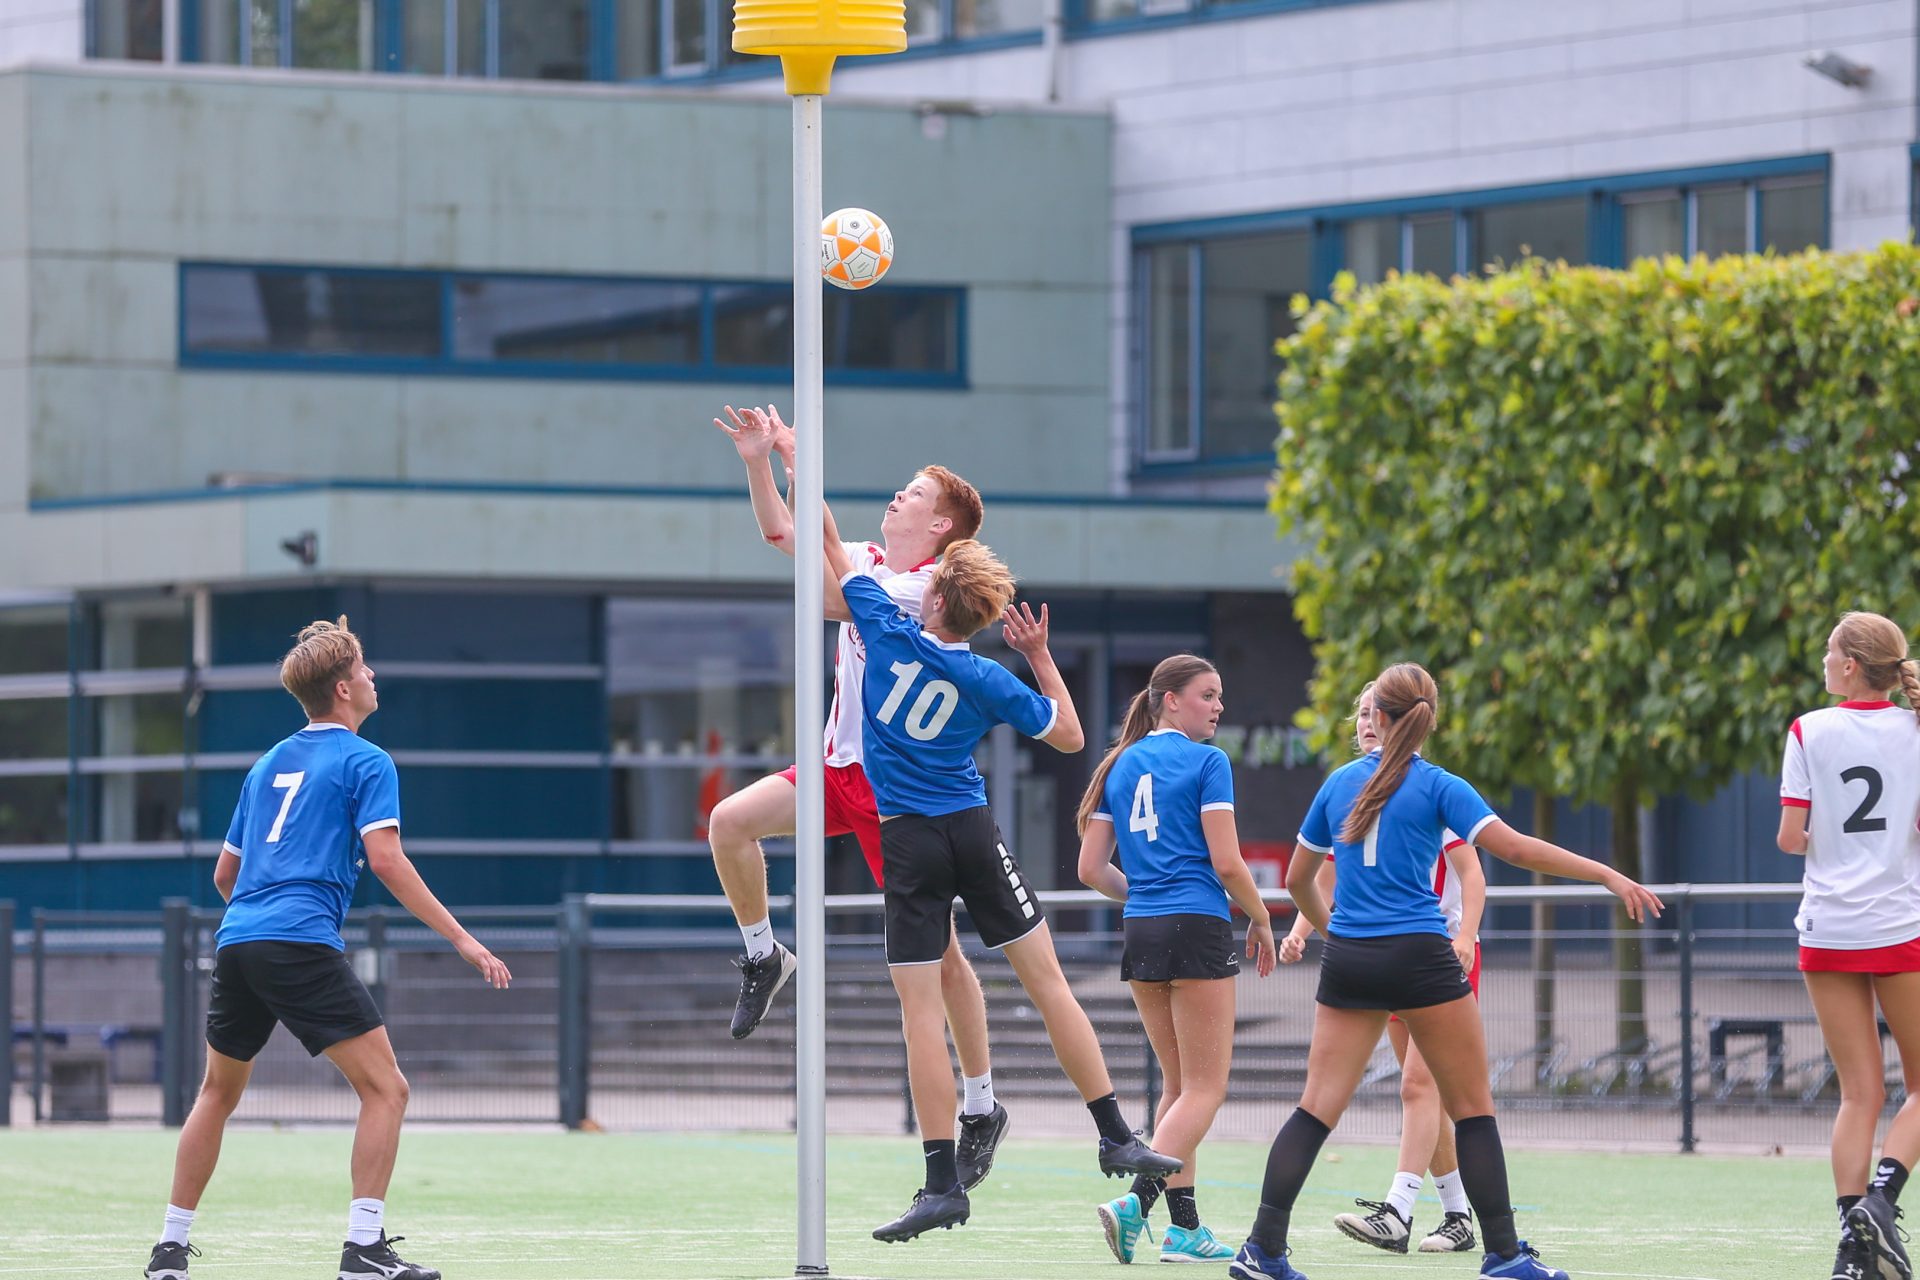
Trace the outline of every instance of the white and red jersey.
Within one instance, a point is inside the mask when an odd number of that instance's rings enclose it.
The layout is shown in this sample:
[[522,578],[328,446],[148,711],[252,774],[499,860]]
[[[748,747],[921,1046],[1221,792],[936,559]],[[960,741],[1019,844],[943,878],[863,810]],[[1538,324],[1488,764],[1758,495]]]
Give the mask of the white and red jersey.
[[1782,805],[1808,808],[1809,845],[1803,878],[1804,894],[1796,922],[1802,947],[1862,951],[1920,939],[1920,725],[1914,713],[1884,701],[1850,701],[1803,715],[1792,724],[1785,746],[1780,792]]
[[[825,764],[831,768],[864,762],[861,693],[866,658],[865,647],[855,624],[842,622],[836,647],[834,696],[827,715],[824,740]],[[919,621],[924,590],[936,561],[932,558],[903,571],[886,565],[882,547],[869,542],[842,543],[855,571],[872,575],[909,617]]]

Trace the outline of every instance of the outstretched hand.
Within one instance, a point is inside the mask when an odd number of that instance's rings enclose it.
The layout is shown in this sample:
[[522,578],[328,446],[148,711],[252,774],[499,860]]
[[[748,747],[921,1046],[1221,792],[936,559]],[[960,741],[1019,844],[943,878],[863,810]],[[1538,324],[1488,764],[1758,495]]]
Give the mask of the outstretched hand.
[[487,948],[468,935],[455,946],[461,958],[478,970],[485,981],[496,989],[506,989],[511,983],[511,974],[507,966]]
[[1048,607],[1043,603],[1037,619],[1028,605],[1023,602],[1016,606],[1008,606],[1003,615],[1003,639],[1009,647],[1030,658],[1048,649]]
[[1637,923],[1647,918],[1658,918],[1662,913],[1664,905],[1659,897],[1634,880],[1616,872],[1615,879],[1607,884],[1610,891],[1620,898],[1630,919]]
[[729,404],[723,408],[732,425],[719,418],[713,419],[714,425],[729,436],[742,460],[750,462],[765,462],[771,454],[778,453],[790,466],[793,458],[792,432],[770,405],[765,411],[753,407],[737,410]]

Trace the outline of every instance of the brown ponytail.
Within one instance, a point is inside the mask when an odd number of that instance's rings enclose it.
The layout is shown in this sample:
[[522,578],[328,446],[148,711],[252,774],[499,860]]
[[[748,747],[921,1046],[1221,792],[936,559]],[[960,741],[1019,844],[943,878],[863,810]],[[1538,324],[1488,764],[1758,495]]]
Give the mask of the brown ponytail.
[[1093,813],[1100,809],[1104,796],[1104,787],[1113,765],[1120,753],[1149,734],[1154,729],[1167,694],[1180,692],[1194,679],[1203,674],[1218,674],[1210,662],[1191,654],[1179,654],[1162,660],[1151,674],[1148,685],[1132,697],[1117,738],[1095,769],[1077,810],[1077,830],[1083,835]]
[[1897,624],[1881,615],[1856,611],[1844,614],[1835,630],[1835,645],[1841,653],[1857,663],[1867,684],[1875,690],[1884,692],[1899,688],[1916,714],[1920,717],[1920,666],[1907,658],[1908,646],[1905,634]]
[[[1373,686],[1375,731],[1381,742],[1381,761],[1355,801],[1338,836],[1343,843],[1362,844],[1384,808],[1406,777],[1413,757],[1434,728],[1437,716],[1438,691],[1430,675],[1416,663],[1401,663],[1385,669]],[[1384,717],[1387,724],[1383,733],[1379,723]]]

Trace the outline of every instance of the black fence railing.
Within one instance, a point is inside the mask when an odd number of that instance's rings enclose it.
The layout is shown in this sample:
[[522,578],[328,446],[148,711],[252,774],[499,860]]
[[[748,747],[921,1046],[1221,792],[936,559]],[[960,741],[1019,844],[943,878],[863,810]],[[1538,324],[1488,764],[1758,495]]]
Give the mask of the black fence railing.
[[[511,991],[490,991],[442,941],[397,909],[355,911],[345,930],[349,956],[387,1015],[417,1118],[476,1123],[511,1121],[630,1128],[785,1129],[793,1123],[793,1002],[784,998],[752,1038],[733,1042],[726,1031],[738,974],[727,961],[739,946],[719,896],[585,896],[552,907],[463,910],[462,917],[515,971]],[[1552,967],[1536,970],[1528,931],[1488,932],[1481,1002],[1502,1126],[1515,1140],[1613,1146],[1816,1145],[1824,1140],[1838,1090],[1795,964],[1792,934],[1694,927],[1700,903],[1792,900],[1798,886],[1663,886],[1667,915],[1634,931],[1643,959],[1635,971],[1615,969],[1612,930],[1553,928]],[[0,902],[0,1011],[12,1036],[14,1077],[34,1122],[105,1119],[180,1124],[191,1105],[204,1065],[203,1024],[218,914],[175,901],[149,913],[32,912],[24,952],[15,946],[10,907]],[[878,894],[829,898],[827,1073],[830,1130],[897,1129],[909,1122],[897,1009],[880,950]],[[1216,1133],[1269,1135],[1299,1097],[1311,1025],[1315,963],[1239,980],[1234,1078]],[[1159,1078],[1118,969],[1117,911],[1090,893],[1045,894],[1063,964],[1103,1039],[1117,1087],[1150,1109]],[[1085,1124],[1080,1104],[1054,1065],[1042,1024],[997,953],[974,954],[988,999],[996,1086],[1030,1133]],[[258,1059],[238,1120],[347,1122],[356,1108],[343,1078],[278,1035]],[[1349,1136],[1391,1138],[1398,1129],[1398,1066],[1383,1042],[1342,1128]],[[1543,902],[1571,914],[1606,897],[1587,887],[1493,888],[1498,902]],[[1889,1106],[1904,1096],[1896,1055],[1888,1048]]]

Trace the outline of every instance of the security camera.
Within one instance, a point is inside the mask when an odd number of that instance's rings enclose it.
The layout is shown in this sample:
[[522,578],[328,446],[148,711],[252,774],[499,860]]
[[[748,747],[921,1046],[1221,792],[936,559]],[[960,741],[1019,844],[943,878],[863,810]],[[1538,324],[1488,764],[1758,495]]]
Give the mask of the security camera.
[[1803,66],[1845,87],[1856,88],[1864,86],[1870,79],[1873,70],[1870,66],[1856,62],[1833,50],[1822,50],[1809,53],[1803,60]]
[[295,537],[281,540],[280,548],[299,562],[303,567],[310,568],[316,564],[318,555],[318,539],[315,531],[306,530]]

